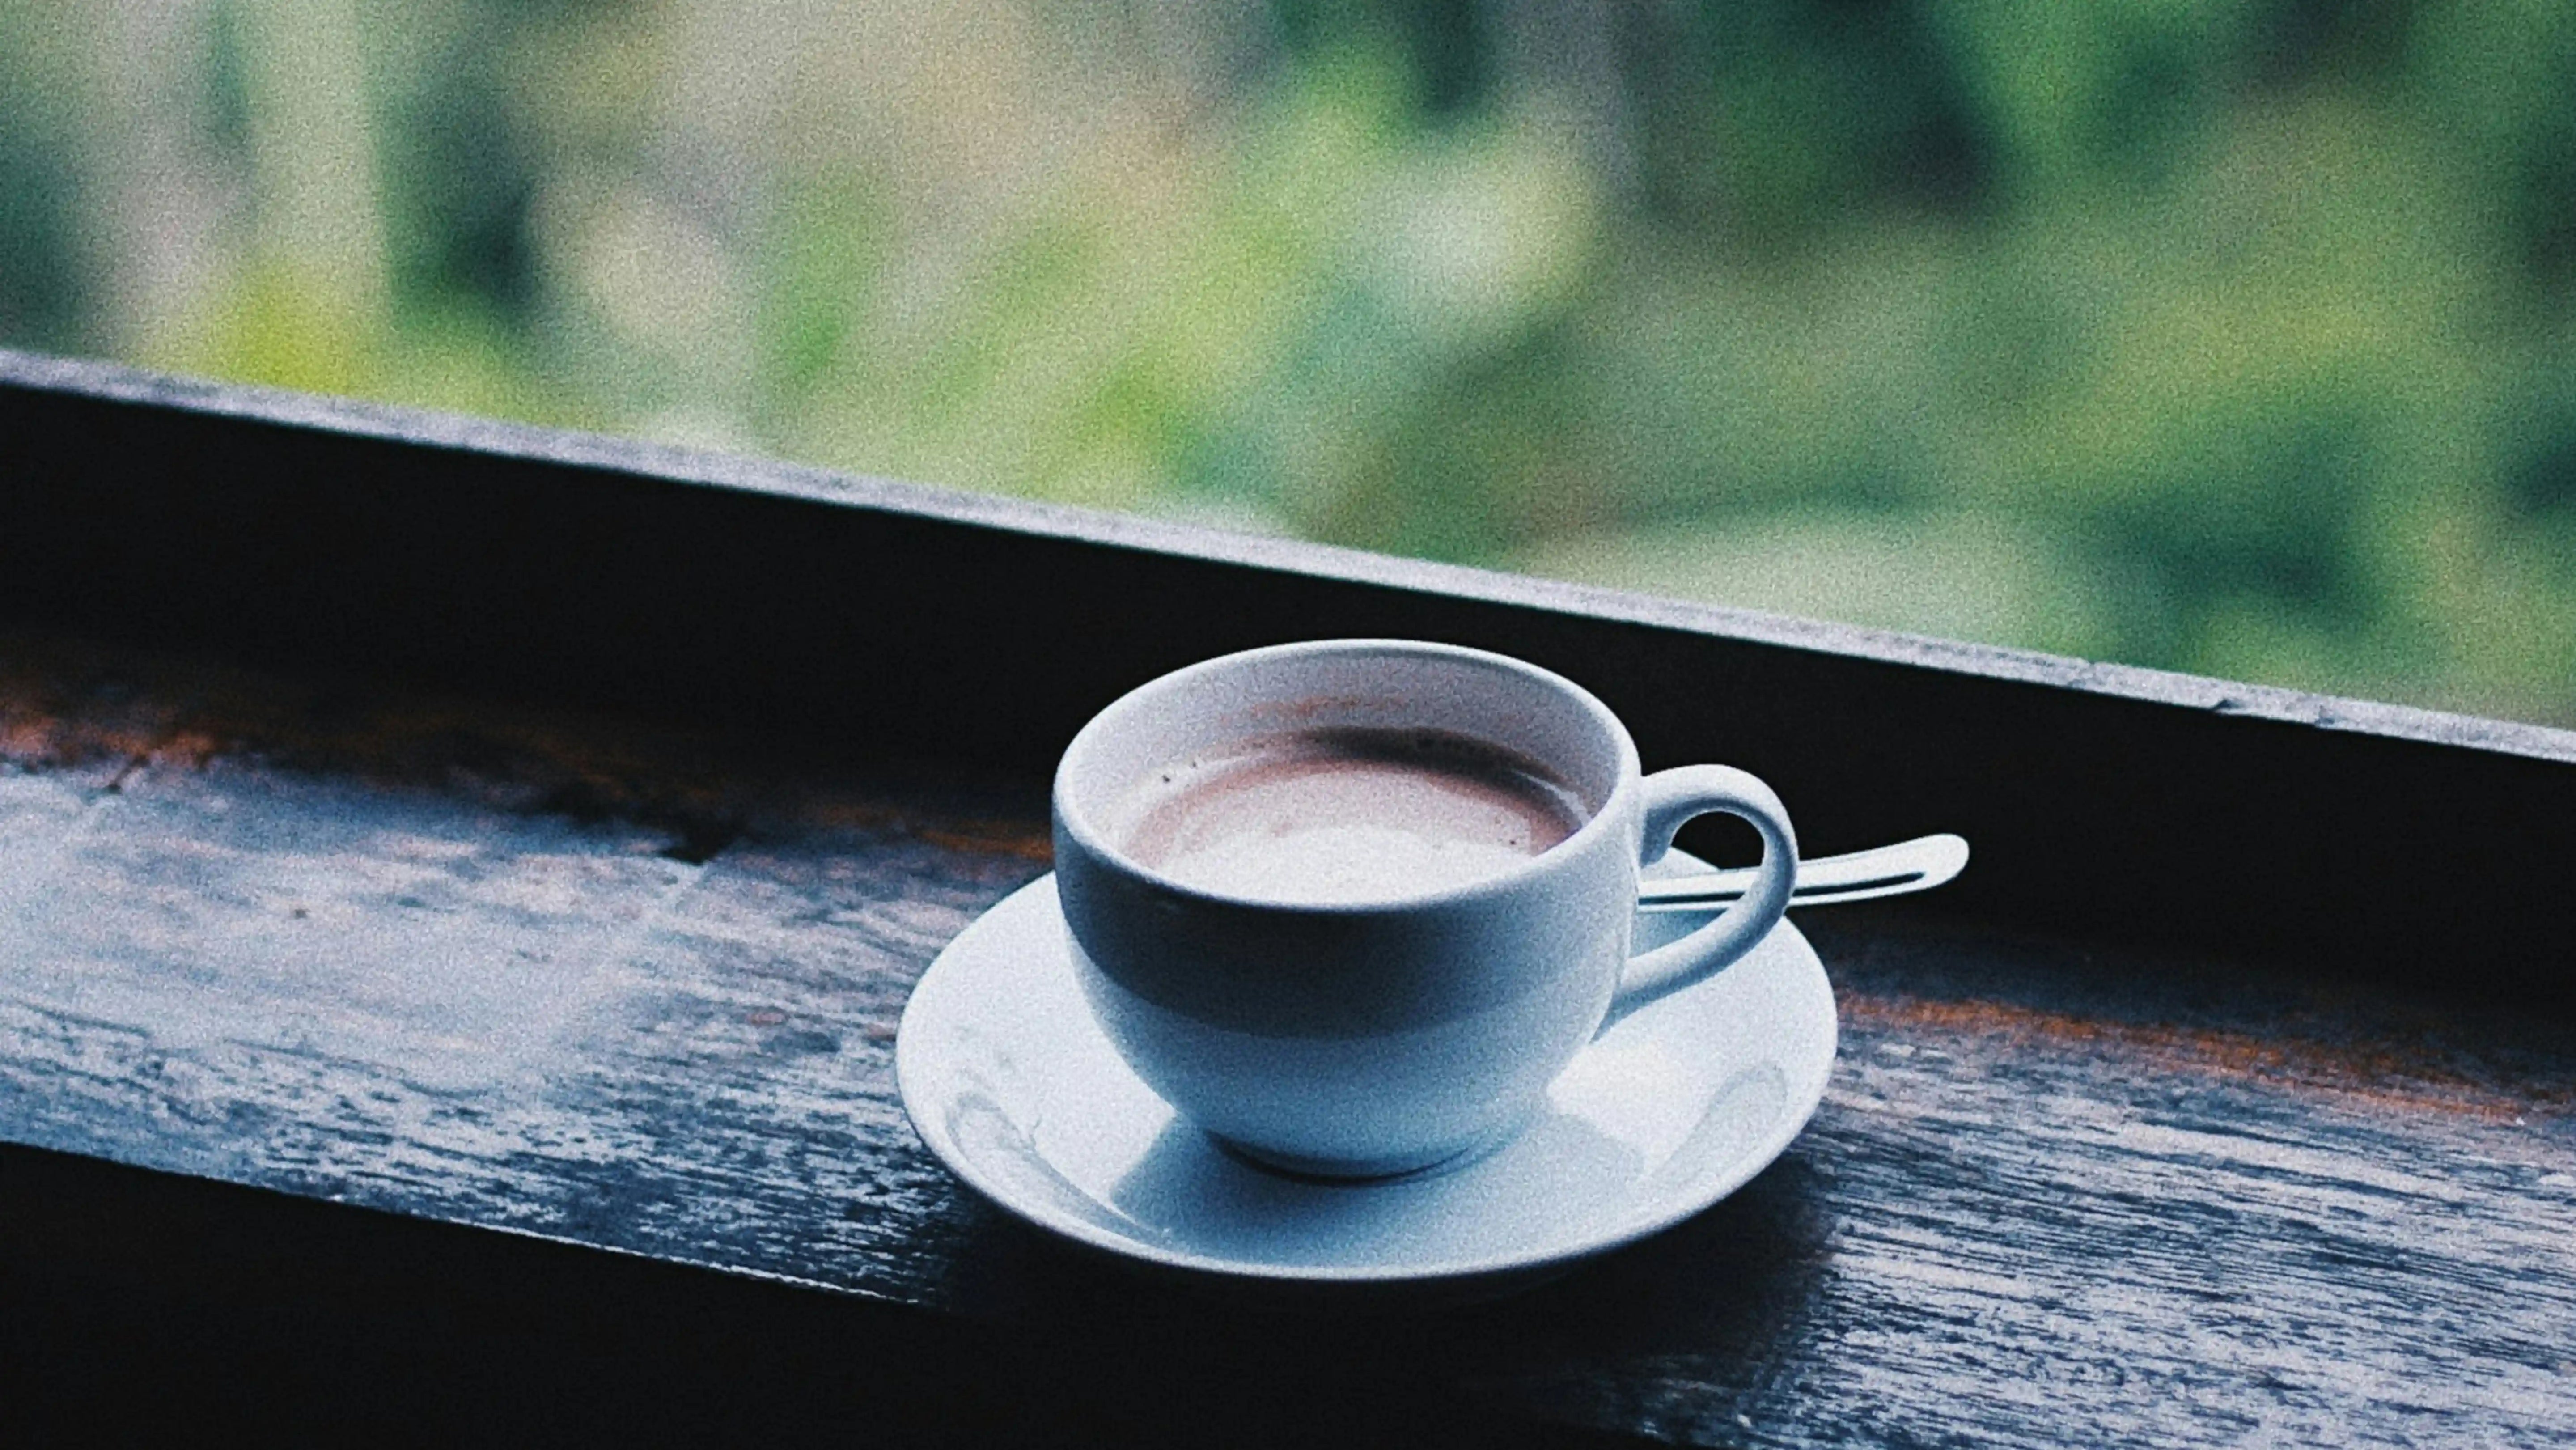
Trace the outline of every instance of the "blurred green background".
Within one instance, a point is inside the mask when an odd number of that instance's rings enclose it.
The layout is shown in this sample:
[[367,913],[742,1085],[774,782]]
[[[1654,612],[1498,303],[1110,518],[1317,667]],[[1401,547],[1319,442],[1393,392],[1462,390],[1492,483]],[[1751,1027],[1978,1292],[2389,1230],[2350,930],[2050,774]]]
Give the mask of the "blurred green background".
[[2576,724],[2576,7],[2536,0],[1957,0],[1410,0],[1089,0],[901,6],[846,0],[0,0],[0,343],[769,454],[828,465],[1943,635]]

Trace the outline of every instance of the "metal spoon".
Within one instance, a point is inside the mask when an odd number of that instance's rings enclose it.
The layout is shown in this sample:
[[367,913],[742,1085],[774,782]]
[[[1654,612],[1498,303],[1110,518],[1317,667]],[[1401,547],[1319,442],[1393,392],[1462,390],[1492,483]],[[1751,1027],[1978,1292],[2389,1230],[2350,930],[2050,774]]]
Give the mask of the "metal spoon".
[[[1791,908],[1863,900],[1926,890],[1950,881],[1966,866],[1969,844],[1959,835],[1941,833],[1849,854],[1799,860],[1790,902]],[[1646,880],[1640,887],[1640,911],[1709,911],[1740,900],[1754,879],[1758,868],[1741,868]]]

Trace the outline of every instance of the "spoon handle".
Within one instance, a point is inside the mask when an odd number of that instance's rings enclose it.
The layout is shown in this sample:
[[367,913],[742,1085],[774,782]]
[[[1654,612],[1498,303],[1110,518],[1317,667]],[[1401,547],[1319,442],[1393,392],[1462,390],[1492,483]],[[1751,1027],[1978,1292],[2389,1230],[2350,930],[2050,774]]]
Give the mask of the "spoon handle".
[[[1959,874],[1968,860],[1968,844],[1960,835],[1941,833],[1849,854],[1799,860],[1790,907],[1847,902],[1921,891],[1944,884]],[[1755,868],[1740,868],[1647,880],[1641,884],[1639,908],[1652,911],[1711,910],[1740,899],[1755,877]]]

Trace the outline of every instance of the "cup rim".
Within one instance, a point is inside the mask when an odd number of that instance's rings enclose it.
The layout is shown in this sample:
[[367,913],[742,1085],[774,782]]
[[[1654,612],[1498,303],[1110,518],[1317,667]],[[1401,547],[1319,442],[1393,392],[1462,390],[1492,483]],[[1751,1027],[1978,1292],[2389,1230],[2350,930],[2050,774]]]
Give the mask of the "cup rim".
[[[1593,846],[1611,827],[1621,801],[1636,789],[1643,770],[1632,737],[1614,712],[1589,690],[1560,674],[1516,657],[1466,646],[1400,638],[1356,637],[1301,641],[1241,650],[1203,660],[1154,678],[1120,695],[1086,722],[1061,755],[1050,791],[1055,827],[1095,861],[1179,898],[1240,909],[1338,916],[1392,914],[1510,894]],[[1558,843],[1510,868],[1460,885],[1361,901],[1297,902],[1220,891],[1185,883],[1132,858],[1093,824],[1069,796],[1067,776],[1078,755],[1110,729],[1114,717],[1155,694],[1187,687],[1195,679],[1253,662],[1313,655],[1372,654],[1467,660],[1504,669],[1564,694],[1601,726],[1618,754],[1617,776],[1609,794],[1575,831]]]

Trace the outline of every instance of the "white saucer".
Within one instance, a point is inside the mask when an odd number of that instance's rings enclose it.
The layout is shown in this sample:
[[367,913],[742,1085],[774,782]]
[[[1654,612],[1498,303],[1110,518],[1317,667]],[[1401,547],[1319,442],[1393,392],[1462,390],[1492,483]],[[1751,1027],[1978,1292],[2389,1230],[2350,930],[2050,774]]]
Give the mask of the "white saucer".
[[[1807,1122],[1822,1097],[1838,1037],[1834,998],[1817,955],[1785,920],[1751,953],[1714,977],[1643,1007],[1611,1026],[1554,1082],[1538,1118],[1519,1136],[1482,1159],[1442,1173],[1348,1185],[1293,1179],[1254,1167],[1220,1150],[1135,1077],[1096,1026],[1073,974],[1051,875],[1001,901],[948,945],[915,988],[900,1024],[895,1063],[904,1105],[922,1139],[957,1176],[1017,1218],[1109,1253],[1173,1269],[1288,1286],[1535,1278],[1661,1230],[1719,1201],[1774,1160]],[[1640,951],[1705,918],[1658,912],[1639,916]]]

